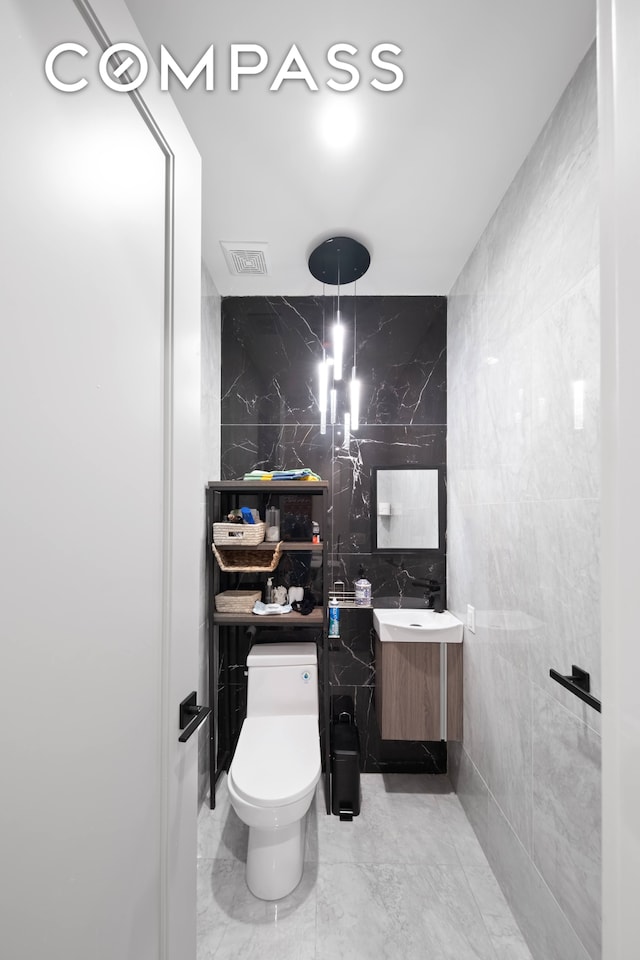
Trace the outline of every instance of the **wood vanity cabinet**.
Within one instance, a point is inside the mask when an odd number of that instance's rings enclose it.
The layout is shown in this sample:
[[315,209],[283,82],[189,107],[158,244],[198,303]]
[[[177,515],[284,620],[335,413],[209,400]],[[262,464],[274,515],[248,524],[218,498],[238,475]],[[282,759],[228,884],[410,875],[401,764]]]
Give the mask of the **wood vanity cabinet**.
[[377,716],[382,739],[434,741],[462,739],[462,643],[402,642],[381,642],[376,633],[375,641],[376,683],[375,699]]

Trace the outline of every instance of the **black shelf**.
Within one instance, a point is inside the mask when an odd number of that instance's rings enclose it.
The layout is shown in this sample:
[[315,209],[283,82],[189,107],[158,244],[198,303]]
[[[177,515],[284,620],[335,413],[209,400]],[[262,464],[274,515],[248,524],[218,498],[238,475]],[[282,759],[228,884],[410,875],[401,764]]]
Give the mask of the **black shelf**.
[[324,620],[321,608],[317,608],[307,615],[293,612],[287,614],[265,615],[260,616],[252,613],[221,613],[217,612],[213,613],[214,624],[221,626],[225,625],[268,626],[277,626],[285,628],[294,627],[300,628],[309,627],[319,628],[323,626]]
[[[319,649],[321,754],[323,763],[326,813],[330,815],[330,778],[328,641],[327,634],[328,576],[325,562],[325,542],[285,540],[281,542],[281,563],[287,554],[310,553],[322,559],[321,602],[309,615],[293,614],[261,616],[250,613],[217,613],[214,607],[214,596],[223,589],[234,589],[240,576],[265,579],[276,574],[267,570],[248,573],[221,570],[211,549],[207,550],[209,606],[209,704],[212,709],[212,721],[210,725],[210,807],[215,808],[215,787],[221,772],[229,768],[243,719],[244,703],[237,671],[230,671],[230,664],[238,662],[238,650],[244,650],[247,642],[247,631],[250,627],[300,631],[306,628],[320,633]],[[206,537],[211,542],[213,523],[221,522],[232,508],[247,505],[247,500],[264,514],[264,507],[276,498],[307,497],[319,498],[313,510],[313,519],[319,519],[322,532],[327,526],[329,485],[327,481],[227,481],[208,482],[206,490]],[[225,551],[244,550],[273,551],[277,544],[264,542],[258,545],[226,544],[217,546]]]
[[[322,552],[324,544],[304,541],[280,541],[280,548],[282,552]],[[228,542],[215,544],[218,549],[229,550],[235,550],[268,551],[273,552],[278,543],[265,541],[260,544],[254,545],[250,545],[239,543]]]
[[210,481],[207,489],[220,492],[241,493],[259,493],[268,496],[272,494],[293,493],[302,495],[309,494],[320,494],[328,492],[328,481],[240,481]]

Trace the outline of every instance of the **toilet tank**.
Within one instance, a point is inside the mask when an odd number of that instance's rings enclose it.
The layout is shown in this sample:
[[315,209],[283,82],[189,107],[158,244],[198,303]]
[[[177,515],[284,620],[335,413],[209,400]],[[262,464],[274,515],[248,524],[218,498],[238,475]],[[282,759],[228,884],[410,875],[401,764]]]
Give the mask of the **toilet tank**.
[[247,659],[248,675],[247,716],[318,715],[318,685],[316,644],[309,642],[293,642],[289,643],[257,644],[250,649]]

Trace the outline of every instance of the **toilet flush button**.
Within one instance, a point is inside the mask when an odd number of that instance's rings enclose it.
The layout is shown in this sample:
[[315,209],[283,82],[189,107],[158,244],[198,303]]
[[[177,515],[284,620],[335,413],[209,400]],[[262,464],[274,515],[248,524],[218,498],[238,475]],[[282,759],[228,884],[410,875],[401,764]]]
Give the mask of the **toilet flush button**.
[[311,677],[309,671],[304,670],[301,674],[301,675],[303,682],[307,683],[310,681]]

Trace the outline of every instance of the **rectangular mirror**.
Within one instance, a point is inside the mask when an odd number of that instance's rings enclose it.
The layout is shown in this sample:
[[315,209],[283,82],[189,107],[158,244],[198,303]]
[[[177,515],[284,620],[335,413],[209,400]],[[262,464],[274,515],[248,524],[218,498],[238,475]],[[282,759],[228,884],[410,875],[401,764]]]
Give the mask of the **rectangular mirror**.
[[444,471],[441,467],[426,468],[411,465],[400,467],[376,467],[372,469],[372,547],[374,551],[396,552],[407,551],[429,551],[433,553],[444,552],[445,520],[446,511],[445,498]]

